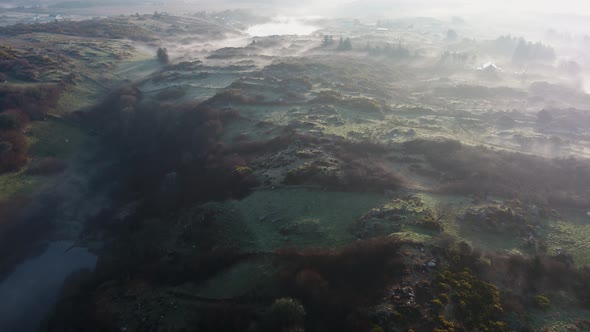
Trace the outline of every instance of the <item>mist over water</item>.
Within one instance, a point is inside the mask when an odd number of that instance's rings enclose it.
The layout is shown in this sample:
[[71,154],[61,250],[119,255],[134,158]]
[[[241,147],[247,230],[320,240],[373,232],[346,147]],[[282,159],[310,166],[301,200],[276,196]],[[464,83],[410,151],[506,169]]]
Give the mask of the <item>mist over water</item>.
[[247,29],[246,31],[249,35],[263,37],[263,36],[282,35],[308,35],[319,29],[318,27],[311,25],[305,19],[289,17],[279,17],[281,18],[276,18],[272,21],[267,23],[255,25]]

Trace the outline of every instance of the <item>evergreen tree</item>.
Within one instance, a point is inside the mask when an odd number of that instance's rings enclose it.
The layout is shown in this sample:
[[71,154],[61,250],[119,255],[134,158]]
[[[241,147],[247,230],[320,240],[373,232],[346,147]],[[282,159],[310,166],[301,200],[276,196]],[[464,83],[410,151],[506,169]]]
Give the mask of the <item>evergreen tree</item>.
[[160,46],[157,51],[157,58],[160,63],[164,64],[168,64],[169,62],[169,58],[168,53],[166,48],[161,48]]
[[452,41],[456,41],[458,39],[458,35],[456,31],[451,29],[447,31],[447,35],[446,36],[447,40]]
[[323,40],[322,43],[322,47],[327,47],[333,44],[334,42],[333,37],[331,36],[325,35]]
[[343,39],[341,36],[337,49],[340,51],[348,51],[352,50],[352,45],[350,39],[350,38]]

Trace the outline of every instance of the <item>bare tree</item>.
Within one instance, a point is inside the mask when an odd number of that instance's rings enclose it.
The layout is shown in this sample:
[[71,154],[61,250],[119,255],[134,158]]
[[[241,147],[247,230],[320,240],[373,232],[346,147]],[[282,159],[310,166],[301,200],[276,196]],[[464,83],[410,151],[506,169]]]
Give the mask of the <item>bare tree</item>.
[[437,203],[432,209],[428,209],[427,212],[428,216],[434,221],[437,222],[441,222],[441,221],[450,217],[454,214],[454,210],[451,204],[439,203]]

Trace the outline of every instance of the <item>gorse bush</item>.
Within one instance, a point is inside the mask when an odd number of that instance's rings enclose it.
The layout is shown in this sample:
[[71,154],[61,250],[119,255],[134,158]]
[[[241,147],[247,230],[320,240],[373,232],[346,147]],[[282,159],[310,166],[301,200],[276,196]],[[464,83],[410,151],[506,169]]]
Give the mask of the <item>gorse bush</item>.
[[540,309],[545,310],[549,308],[550,306],[550,300],[546,297],[542,295],[538,295],[534,297],[534,302],[536,307]]
[[303,326],[305,317],[305,310],[302,304],[291,298],[281,298],[274,301],[268,312],[268,318],[272,326],[279,331],[284,329]]
[[[439,287],[439,291],[448,296],[452,305],[452,315],[453,319],[462,324],[467,330],[494,331],[508,331],[507,325],[499,320],[500,315],[504,312],[500,302],[500,293],[496,286],[490,283],[478,279],[470,270],[466,269],[462,272],[454,273],[449,270],[445,270],[440,273],[434,281],[439,284],[443,283],[449,287]],[[433,300],[439,312],[442,310],[442,301],[438,300]],[[449,328],[446,325],[441,323],[441,328]],[[444,318],[441,321],[447,322]]]

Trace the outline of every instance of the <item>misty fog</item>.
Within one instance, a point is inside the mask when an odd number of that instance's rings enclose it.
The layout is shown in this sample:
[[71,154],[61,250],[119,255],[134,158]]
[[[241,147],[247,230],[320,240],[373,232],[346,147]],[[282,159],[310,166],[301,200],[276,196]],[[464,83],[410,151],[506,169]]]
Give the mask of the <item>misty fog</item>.
[[590,20],[590,2],[581,0],[541,1],[393,0],[0,0],[0,332],[221,331],[277,332],[590,331]]

